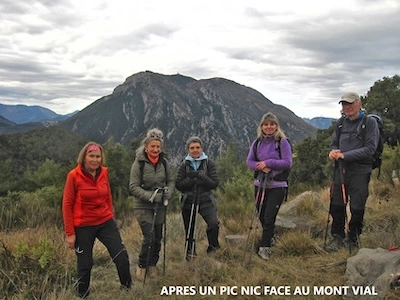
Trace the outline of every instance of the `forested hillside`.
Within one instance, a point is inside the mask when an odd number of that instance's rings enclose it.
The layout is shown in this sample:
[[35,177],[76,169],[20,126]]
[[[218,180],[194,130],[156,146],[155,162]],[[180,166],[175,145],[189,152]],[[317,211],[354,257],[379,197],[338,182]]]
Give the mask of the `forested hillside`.
[[[64,170],[68,169],[75,160],[80,149],[86,142],[86,139],[80,137],[61,128],[51,127],[12,135],[0,135],[0,195],[5,195],[7,191],[20,190],[25,190],[30,191],[39,187],[31,184],[33,184],[29,178],[28,174],[36,172],[41,165],[47,160],[54,162],[56,166],[55,171],[65,174]],[[50,174],[49,179],[57,174]],[[44,181],[42,185],[49,184]]]

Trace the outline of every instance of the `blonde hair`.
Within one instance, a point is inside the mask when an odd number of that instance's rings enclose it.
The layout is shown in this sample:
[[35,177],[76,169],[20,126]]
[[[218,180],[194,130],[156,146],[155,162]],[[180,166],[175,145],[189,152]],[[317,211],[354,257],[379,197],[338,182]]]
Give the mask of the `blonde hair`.
[[103,166],[105,163],[105,157],[103,147],[99,144],[95,142],[91,141],[90,141],[81,149],[78,155],[77,162],[78,164],[82,164],[84,161],[85,157],[87,153],[87,148],[88,150],[89,146],[96,146],[100,149],[101,153],[101,161]]
[[136,150],[136,154],[142,153],[144,150],[145,146],[149,144],[151,141],[156,140],[160,141],[161,145],[161,150],[163,147],[163,135],[162,131],[157,128],[152,128],[147,132],[146,136],[141,142],[141,146]]
[[261,140],[264,135],[264,134],[262,130],[262,125],[266,123],[267,122],[271,122],[277,125],[277,129],[274,134],[275,141],[281,138],[286,138],[286,137],[280,126],[278,118],[272,113],[271,112],[267,112],[267,113],[263,115],[261,119],[257,128],[257,138]]

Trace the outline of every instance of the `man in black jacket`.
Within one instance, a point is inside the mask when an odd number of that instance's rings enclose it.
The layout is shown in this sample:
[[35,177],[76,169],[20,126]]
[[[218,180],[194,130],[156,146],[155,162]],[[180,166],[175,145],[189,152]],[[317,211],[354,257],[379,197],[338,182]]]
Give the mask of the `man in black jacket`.
[[[333,238],[330,244],[325,247],[325,251],[333,252],[344,246],[347,242],[350,248],[359,246],[359,236],[362,232],[365,207],[368,194],[368,187],[372,170],[372,157],[377,147],[379,139],[379,130],[378,125],[375,119],[366,116],[362,109],[362,103],[358,94],[350,92],[344,94],[339,102],[342,106],[343,117],[336,122],[335,130],[332,136],[331,149],[329,153],[329,159],[335,161],[334,184],[333,191],[331,196],[330,211],[333,221],[331,229],[331,233]],[[347,240],[345,240],[346,214],[346,204],[349,199],[351,216],[348,225],[348,233]],[[363,118],[367,118],[365,128],[361,128]]]

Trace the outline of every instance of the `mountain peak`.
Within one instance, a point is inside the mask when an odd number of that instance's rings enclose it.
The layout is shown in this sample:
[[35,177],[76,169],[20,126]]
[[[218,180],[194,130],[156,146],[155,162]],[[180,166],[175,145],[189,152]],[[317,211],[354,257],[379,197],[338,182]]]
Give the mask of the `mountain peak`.
[[236,143],[239,151],[242,155],[247,154],[248,148],[256,136],[256,129],[261,116],[268,111],[275,113],[280,120],[281,126],[285,132],[295,143],[308,136],[315,134],[316,129],[295,115],[289,110],[283,106],[274,104],[260,93],[253,89],[224,78],[214,78],[197,80],[180,74],[166,75],[146,71],[129,76],[124,83],[116,87],[111,95],[104,96],[61,124],[62,126],[90,139],[102,143],[111,140],[128,146],[133,139],[142,138],[150,128],[156,127],[161,129],[166,137],[166,146],[168,150],[170,159],[175,162],[179,162],[186,152],[185,145],[186,139],[193,135],[201,136],[205,142],[206,152],[216,157],[229,143]]

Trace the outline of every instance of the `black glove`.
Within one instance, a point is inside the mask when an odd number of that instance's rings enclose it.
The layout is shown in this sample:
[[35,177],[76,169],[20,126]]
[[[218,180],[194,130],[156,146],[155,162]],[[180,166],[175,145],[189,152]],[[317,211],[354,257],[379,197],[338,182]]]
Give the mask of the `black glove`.
[[198,171],[189,171],[188,173],[188,177],[194,179],[192,178],[197,178],[198,176]]
[[205,175],[207,175],[205,170],[201,170],[199,171],[198,172],[198,176],[199,178],[203,178],[207,176]]
[[169,199],[171,198],[171,194],[168,188],[169,187],[164,187],[164,199]]

